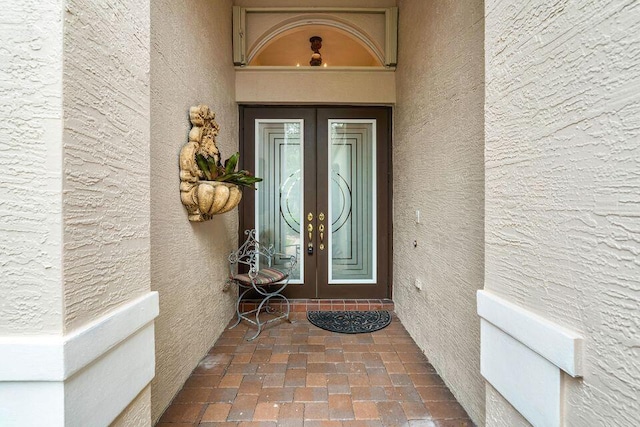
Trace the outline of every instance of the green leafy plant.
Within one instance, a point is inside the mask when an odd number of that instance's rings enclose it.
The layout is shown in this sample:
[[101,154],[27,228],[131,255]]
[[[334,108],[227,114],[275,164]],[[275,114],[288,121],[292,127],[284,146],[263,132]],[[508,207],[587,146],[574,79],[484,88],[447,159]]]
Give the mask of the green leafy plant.
[[255,190],[255,183],[262,181],[262,178],[254,177],[249,171],[245,170],[235,171],[240,156],[238,152],[226,159],[223,166],[220,161],[216,161],[213,157],[208,157],[198,153],[196,155],[196,161],[206,180],[232,183],[237,185],[251,188]]

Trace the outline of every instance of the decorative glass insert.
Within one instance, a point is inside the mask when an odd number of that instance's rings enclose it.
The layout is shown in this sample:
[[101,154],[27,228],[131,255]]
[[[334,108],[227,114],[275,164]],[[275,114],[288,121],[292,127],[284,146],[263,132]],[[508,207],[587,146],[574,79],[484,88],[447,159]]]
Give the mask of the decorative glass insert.
[[[301,283],[301,273],[304,269],[304,258],[302,254],[303,232],[302,228],[304,200],[303,195],[303,120],[260,119],[255,121],[256,149],[256,175],[264,179],[257,186],[255,209],[255,225],[259,241],[273,244],[277,252],[289,254],[298,254],[298,264],[292,273],[290,283]],[[278,258],[274,260],[274,267],[282,266],[285,260]]]
[[376,147],[375,120],[329,120],[329,215],[328,222],[331,231],[328,236],[329,262],[329,283],[351,284],[356,283],[376,283],[376,240]]

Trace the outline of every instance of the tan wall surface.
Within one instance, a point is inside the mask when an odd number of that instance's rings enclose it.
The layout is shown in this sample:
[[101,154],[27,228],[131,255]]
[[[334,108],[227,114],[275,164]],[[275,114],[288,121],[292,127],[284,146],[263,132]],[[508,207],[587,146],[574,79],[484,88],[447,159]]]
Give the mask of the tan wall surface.
[[118,418],[111,423],[110,427],[145,427],[151,425],[150,393],[150,386],[147,386],[128,406],[119,416]]
[[[64,321],[66,332],[91,322],[122,304],[148,292],[150,288],[149,122],[149,5],[131,0],[110,3],[101,8],[89,0],[67,0],[64,5],[64,71],[63,89],[64,127],[63,190],[64,252],[63,257],[64,279]],[[135,425],[149,425],[150,397],[148,392],[140,394],[124,417],[137,420]]]
[[[640,419],[640,343],[639,338],[640,310],[640,131],[640,2],[579,2],[550,1],[543,4],[488,0],[486,8],[486,288],[552,321],[582,333],[585,339],[583,380],[567,378],[564,410],[567,426],[636,425]],[[493,410],[488,405],[487,424],[495,426]]]
[[171,0],[153,0],[151,7],[152,34],[151,39],[151,241],[152,246],[151,263],[152,290],[159,291],[160,314],[156,321],[156,376],[152,384],[152,419],[156,421],[198,362],[213,344],[232,316],[232,295],[221,291],[228,272],[227,255],[237,243],[237,209],[203,223],[190,223],[179,196],[178,156],[182,145],[186,143],[190,126],[188,112],[190,106],[201,103],[208,104],[216,114],[216,120],[221,127],[217,140],[224,159],[234,153],[238,146],[237,108],[234,97],[234,74],[231,49],[231,0],[177,2]]
[[486,385],[486,406],[485,410],[486,414],[486,425],[494,427],[530,427],[531,425],[508,401],[504,399],[500,393],[488,383]]
[[[394,170],[394,294],[396,310],[404,325],[474,421],[480,425],[484,424],[485,387],[479,367],[480,321],[476,314],[476,291],[483,285],[483,188],[484,184],[483,131],[484,72],[483,55],[483,2],[450,0],[438,2],[400,1],[399,48],[397,75],[397,101],[395,113]],[[415,279],[423,283],[421,292],[414,285]],[[416,224],[416,210],[420,210],[420,223]]]
[[65,5],[64,38],[64,170],[63,216],[64,221],[64,304],[65,329],[70,330],[95,319],[123,303],[150,290],[149,181],[149,5],[128,0],[97,7],[91,0],[68,0]]
[[312,70],[300,71],[290,70],[286,71],[282,70],[276,71],[259,70],[240,69],[236,71],[236,86],[237,102],[242,103],[287,103],[294,104],[307,103],[320,104],[324,103],[333,104],[392,104],[396,101],[395,80],[395,73],[391,71],[362,71]]
[[60,194],[62,190],[62,71],[63,27],[60,5],[55,2],[34,2],[27,0],[1,0],[0,5],[2,12],[0,31],[2,46],[0,53],[0,217],[0,336],[15,335],[61,333],[63,328],[62,307],[62,202]]
[[267,2],[263,0],[234,0],[233,3],[235,6],[248,7],[347,7],[370,8],[380,8],[396,6],[396,0],[270,0]]

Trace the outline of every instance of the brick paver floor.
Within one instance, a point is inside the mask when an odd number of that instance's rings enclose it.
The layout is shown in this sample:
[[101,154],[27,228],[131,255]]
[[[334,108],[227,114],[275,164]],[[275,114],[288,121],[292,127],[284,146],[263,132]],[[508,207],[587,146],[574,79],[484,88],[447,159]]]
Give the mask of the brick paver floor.
[[244,340],[255,331],[244,323],[231,330],[226,330],[199,364],[163,415],[156,427],[215,426],[328,426],[399,426],[450,427],[473,426],[465,411],[445,385],[432,366],[395,316],[388,328],[372,333],[351,335],[328,332],[307,322],[306,313],[292,313],[292,323],[273,323],[252,342]]

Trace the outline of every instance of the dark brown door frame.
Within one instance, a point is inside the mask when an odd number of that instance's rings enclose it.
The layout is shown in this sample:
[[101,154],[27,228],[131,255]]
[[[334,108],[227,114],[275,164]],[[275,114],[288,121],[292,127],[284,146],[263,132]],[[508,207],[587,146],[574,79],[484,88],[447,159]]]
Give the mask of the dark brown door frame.
[[[240,105],[240,151],[241,167],[252,170],[255,153],[254,144],[243,144],[242,141],[253,141],[255,137],[255,126],[245,126],[245,118],[253,122],[254,114],[259,113],[259,117],[265,119],[285,117],[305,120],[304,136],[306,153],[312,141],[326,141],[328,136],[328,128],[319,124],[326,123],[330,118],[339,119],[376,119],[377,127],[377,139],[376,152],[377,166],[378,212],[377,233],[380,244],[377,253],[377,285],[359,284],[328,285],[328,259],[317,255],[311,256],[306,255],[306,239],[300,255],[305,257],[305,283],[312,284],[318,283],[315,293],[304,286],[290,284],[285,293],[291,298],[392,298],[392,192],[391,107],[299,106],[278,106]],[[316,183],[328,181],[327,170],[316,170],[318,162],[316,156],[305,155],[304,161],[305,173],[304,178],[305,184],[317,189],[317,198],[305,198],[305,212],[327,212],[328,188]],[[244,238],[243,231],[254,224],[255,200],[250,190],[245,190],[239,209],[239,231],[240,239]],[[327,159],[328,151],[327,146],[312,146],[317,155]],[[317,229],[317,218],[314,218],[314,229]],[[314,200],[318,200],[317,207]]]

